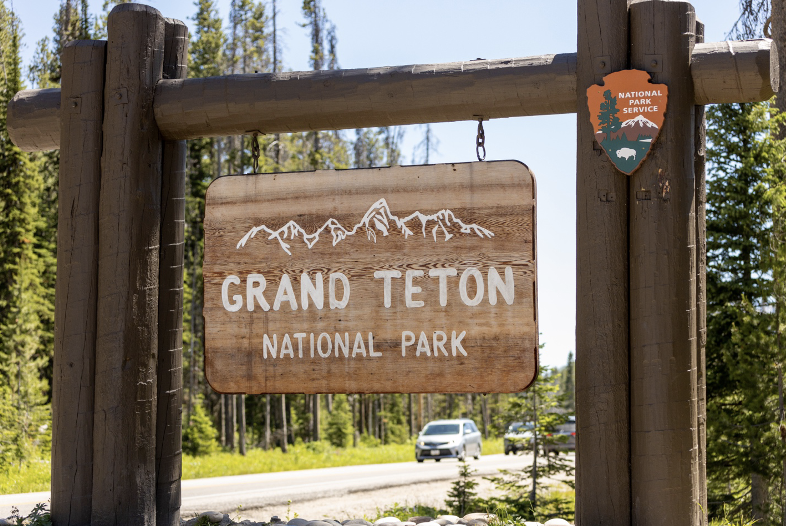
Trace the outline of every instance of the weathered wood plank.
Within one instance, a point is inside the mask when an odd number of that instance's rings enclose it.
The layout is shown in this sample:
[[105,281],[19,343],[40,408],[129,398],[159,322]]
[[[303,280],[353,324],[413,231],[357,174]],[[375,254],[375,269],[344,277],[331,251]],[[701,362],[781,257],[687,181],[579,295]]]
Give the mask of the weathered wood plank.
[[154,85],[162,76],[164,36],[164,19],[156,9],[131,3],[116,6],[109,15],[102,168],[99,221],[99,260],[94,441],[94,464],[92,526],[151,526],[155,524],[156,486],[156,389],[160,226],[161,222],[162,142],[154,121],[152,106]]
[[[161,206],[162,210],[160,263],[159,267],[158,348],[156,447],[156,526],[180,526],[182,458],[182,342],[185,203],[186,159],[187,150],[185,141],[165,141],[163,145],[163,164]],[[163,78],[185,78],[188,42],[188,28],[182,21],[166,18],[165,23]]]
[[628,177],[616,170],[596,141],[587,103],[587,87],[602,83],[604,74],[628,68],[628,17],[627,0],[580,0],[578,7],[577,128],[577,253],[576,374],[577,453],[576,490],[576,519],[579,524],[630,525],[630,467],[628,297]]
[[53,522],[63,526],[80,526],[90,523],[93,473],[93,420],[98,258],[98,216],[102,143],[103,95],[106,49],[106,41],[72,41],[64,47],[62,55],[62,107],[66,108],[61,119],[59,190],[55,332],[52,411],[53,415],[51,505]]
[[231,176],[215,180],[207,190],[205,226],[205,365],[207,379],[215,390],[226,393],[269,393],[516,392],[527,388],[537,372],[537,329],[534,178],[524,164],[508,161],[388,168]]
[[[162,134],[169,139],[186,139],[244,133],[254,128],[269,133],[413,124],[476,119],[476,115],[495,118],[576,112],[576,54],[559,54],[523,58],[367,69],[249,75],[161,81],[155,102],[156,119]],[[769,40],[708,44],[695,48],[695,66],[691,70],[695,85],[701,87],[695,99],[701,104],[740,101],[766,101],[777,88],[777,68],[767,66],[776,54]],[[8,126],[15,143],[26,152],[59,148],[59,125],[51,120],[58,117],[59,96],[44,90],[26,90],[18,94],[9,106]]]
[[691,74],[694,85],[694,103],[698,105],[738,102],[754,102],[768,100],[779,90],[779,76],[778,53],[770,38],[747,41],[731,41],[697,44],[694,48],[691,59]]
[[694,110],[692,81],[689,73],[696,23],[693,7],[688,2],[637,0],[630,4],[631,67],[651,72],[653,83],[667,84],[669,92],[667,113],[657,141],[646,162],[630,178],[630,301],[631,379],[631,457],[632,523],[639,525],[700,525],[697,401],[696,216],[694,161]]
[[52,150],[60,148],[60,111],[61,93],[59,88],[52,88],[48,89],[34,89],[19,91],[8,105],[7,116],[7,126],[10,138],[20,149],[27,152]]

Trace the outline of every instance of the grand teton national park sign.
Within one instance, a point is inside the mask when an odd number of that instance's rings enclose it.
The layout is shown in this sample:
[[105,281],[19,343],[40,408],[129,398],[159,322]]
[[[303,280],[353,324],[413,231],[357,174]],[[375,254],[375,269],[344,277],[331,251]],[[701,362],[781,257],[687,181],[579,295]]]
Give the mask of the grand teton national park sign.
[[537,376],[536,237],[535,179],[524,163],[496,162],[229,176],[217,179],[209,187],[206,200],[204,269],[206,341],[205,362],[207,379],[216,391],[227,393],[288,393],[515,392],[524,390]]
[[651,83],[649,73],[638,70],[624,70],[605,76],[603,86],[597,85],[590,86],[587,91],[590,116],[596,139],[616,167],[625,174],[630,175],[641,165],[657,138],[663,122],[667,106],[668,90],[667,85]]

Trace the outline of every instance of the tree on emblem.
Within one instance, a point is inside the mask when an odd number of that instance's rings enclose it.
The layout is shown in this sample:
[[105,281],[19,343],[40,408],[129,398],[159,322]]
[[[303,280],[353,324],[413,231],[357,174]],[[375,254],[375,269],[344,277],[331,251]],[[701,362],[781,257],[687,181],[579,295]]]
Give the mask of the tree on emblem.
[[621,129],[621,122],[617,116],[620,110],[616,107],[617,101],[616,97],[612,97],[611,90],[607,90],[603,93],[605,101],[600,104],[600,112],[598,115],[600,130],[605,133],[608,140],[612,139],[612,133]]

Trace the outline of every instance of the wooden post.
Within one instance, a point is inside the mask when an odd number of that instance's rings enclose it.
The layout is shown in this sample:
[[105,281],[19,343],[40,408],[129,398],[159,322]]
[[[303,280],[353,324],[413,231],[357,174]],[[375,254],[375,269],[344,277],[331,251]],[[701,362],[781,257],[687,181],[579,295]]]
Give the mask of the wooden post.
[[153,526],[156,515],[156,381],[158,338],[159,245],[160,241],[162,172],[162,144],[153,114],[153,90],[162,73],[164,38],[164,19],[156,9],[132,3],[117,5],[109,15],[102,168],[99,220],[99,259],[94,442],[94,461],[92,526]]
[[55,342],[52,409],[53,418],[51,499],[52,520],[59,526],[83,525],[90,523],[93,474],[93,416],[98,257],[98,214],[102,141],[103,101],[106,42],[85,40],[67,43],[62,54],[61,119],[56,297],[55,314]]
[[694,124],[693,85],[690,73],[690,59],[695,40],[696,19],[693,8],[688,2],[636,0],[630,4],[631,38],[631,68],[650,71],[653,82],[668,84],[669,96],[666,117],[658,139],[645,164],[632,175],[630,191],[631,430],[632,523],[639,525],[699,525],[700,521],[697,367],[697,327],[696,182],[694,176]]
[[[695,113],[694,146],[694,159],[696,211],[697,274],[696,279],[697,317],[697,346],[696,350],[697,378],[697,400],[699,481],[698,488],[700,493],[699,498],[700,509],[703,510],[700,515],[700,525],[706,526],[708,506],[707,500],[706,463],[706,360],[705,356],[706,342],[706,181],[706,126],[705,109],[703,105],[697,105],[693,108]],[[704,42],[704,24],[697,20],[696,25],[696,44]]]
[[[182,336],[186,158],[187,150],[186,141],[165,141],[163,145],[163,163],[161,205],[162,209],[160,262],[159,266],[158,349],[157,417],[156,426],[156,526],[180,526],[182,458]],[[165,23],[163,78],[185,78],[188,46],[188,28],[182,21],[166,18]]]
[[629,366],[628,314],[628,177],[615,169],[595,140],[588,109],[586,89],[594,84],[602,84],[604,75],[628,68],[628,13],[626,0],[579,0],[579,12],[577,86],[577,265],[576,360],[577,459],[576,484],[576,523],[586,525],[601,524],[630,525]]

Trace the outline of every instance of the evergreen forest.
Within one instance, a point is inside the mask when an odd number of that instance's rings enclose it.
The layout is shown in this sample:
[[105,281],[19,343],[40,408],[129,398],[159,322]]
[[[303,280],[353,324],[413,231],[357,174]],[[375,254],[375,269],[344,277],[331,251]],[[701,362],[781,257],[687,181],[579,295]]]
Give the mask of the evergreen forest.
[[[786,525],[786,422],[783,379],[786,360],[786,117],[778,112],[786,105],[776,101],[707,106],[707,328],[706,343],[708,511],[711,517],[742,517],[760,520],[757,524]],[[207,455],[220,450],[244,456],[250,448],[287,450],[296,445],[320,442],[337,448],[408,443],[428,421],[439,418],[472,417],[486,438],[501,436],[510,421],[528,421],[542,411],[543,434],[556,424],[574,409],[573,360],[558,370],[544,369],[536,388],[520,395],[427,394],[345,395],[218,395],[205,382],[202,271],[205,192],[210,182],[221,175],[251,172],[253,137],[246,135],[188,141],[187,159],[183,343],[183,452],[191,456]],[[60,86],[59,52],[71,40],[106,38],[106,15],[118,1],[106,0],[100,13],[91,13],[86,0],[64,0],[52,17],[52,34],[37,43],[32,64],[21,64],[20,39],[23,30],[9,0],[0,0],[0,339],[0,477],[48,457],[51,440],[51,396],[58,197],[58,151],[26,154],[11,143],[6,126],[6,108],[13,95],[22,89]],[[188,76],[285,72],[286,58],[274,0],[232,0],[228,21],[219,16],[216,0],[195,0],[192,18],[185,20],[190,32]],[[259,171],[264,173],[395,165],[411,158],[401,151],[402,128],[387,128],[266,135],[260,137]],[[339,33],[321,0],[296,0],[302,13],[302,29],[310,41],[309,63],[314,70],[340,68]],[[732,38],[762,37],[770,11],[766,0],[743,0],[741,21],[732,30]],[[531,473],[514,478],[504,474],[497,480],[511,498],[538,501],[535,480],[542,475],[536,462]],[[430,126],[423,126],[423,136],[411,161],[426,163],[439,144]]]

